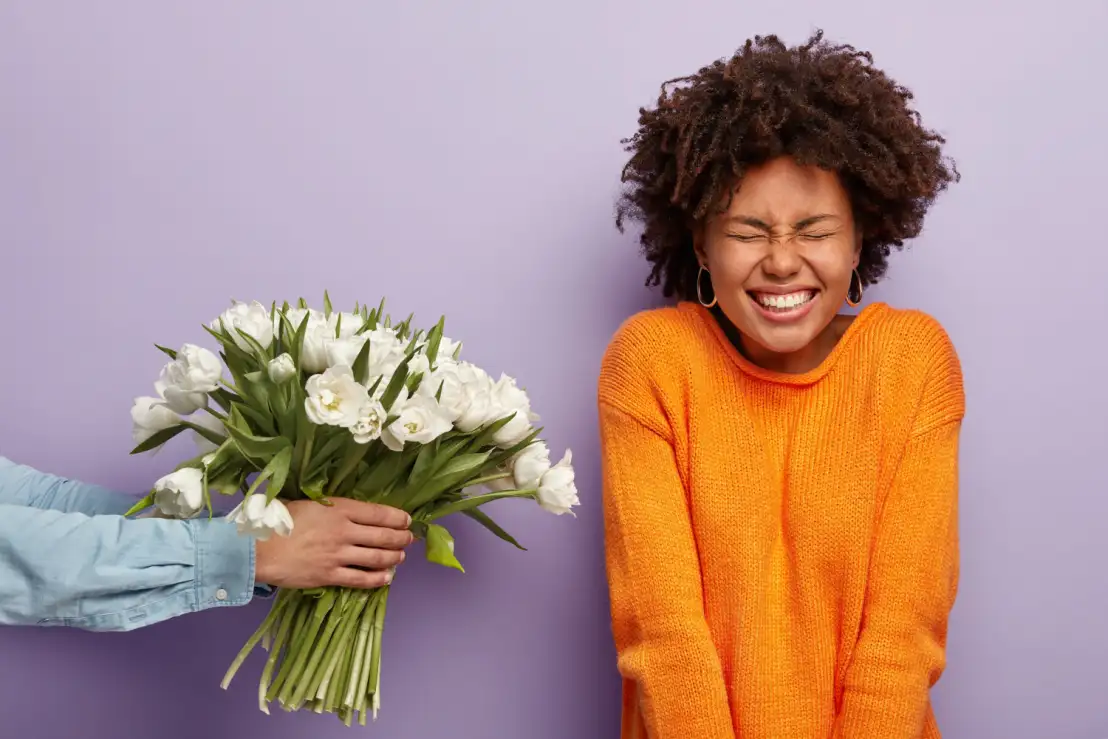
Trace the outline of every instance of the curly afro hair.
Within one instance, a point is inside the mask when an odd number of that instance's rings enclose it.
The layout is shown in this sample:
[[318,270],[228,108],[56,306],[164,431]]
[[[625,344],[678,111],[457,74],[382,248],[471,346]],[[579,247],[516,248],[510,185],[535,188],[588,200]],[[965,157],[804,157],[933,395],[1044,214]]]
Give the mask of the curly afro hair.
[[830,45],[819,30],[802,46],[790,48],[773,35],[750,39],[730,59],[717,61],[694,75],[664,82],[655,109],[640,108],[638,132],[622,142],[631,156],[621,175],[625,188],[617,208],[616,225],[622,232],[628,219],[642,224],[641,248],[652,269],[646,285],[661,285],[664,295],[695,299],[698,264],[693,248],[693,232],[715,208],[726,207],[731,191],[747,169],[783,155],[837,173],[849,196],[863,241],[858,271],[865,286],[885,276],[889,252],[920,233],[926,211],[940,192],[960,178],[955,165],[942,155],[943,136],[922,126],[920,115],[909,105],[914,95],[872,65],[872,55],[848,45]]

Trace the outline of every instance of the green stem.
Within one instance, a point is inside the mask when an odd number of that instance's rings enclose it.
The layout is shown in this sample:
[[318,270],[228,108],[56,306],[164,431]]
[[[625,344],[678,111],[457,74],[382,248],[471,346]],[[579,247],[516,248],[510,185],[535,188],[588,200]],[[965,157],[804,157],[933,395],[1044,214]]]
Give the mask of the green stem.
[[309,598],[299,594],[295,618],[290,635],[291,645],[282,663],[276,679],[269,689],[266,695],[266,700],[271,702],[275,700],[290,676],[295,660],[303,646],[304,636],[304,625],[313,609]]
[[360,615],[366,600],[364,593],[360,593],[351,597],[342,615],[342,620],[339,632],[330,645],[324,659],[324,668],[320,671],[318,683],[309,691],[309,695],[322,700],[326,699],[331,682],[341,659],[343,652],[349,651],[351,635]]
[[[344,694],[351,667],[354,651],[350,648],[345,648],[340,653],[339,662],[327,691],[325,702],[325,711],[333,713],[339,708],[340,696]],[[351,615],[351,620],[354,625],[349,628],[348,639],[353,633],[353,629],[356,625],[360,616],[360,612]]]
[[305,626],[305,637],[302,648],[296,657],[292,669],[292,678],[287,681],[280,692],[278,700],[287,707],[292,705],[295,709],[296,702],[292,700],[294,694],[297,690],[302,679],[305,665],[314,652],[323,621],[333,604],[334,596],[331,591],[327,591],[321,596],[317,598],[308,621]]
[[495,481],[512,477],[512,472],[504,472],[477,478],[466,483],[465,482],[466,487],[473,487]]
[[354,650],[353,664],[350,679],[346,689],[345,696],[342,702],[343,707],[353,710],[356,703],[356,693],[361,681],[362,672],[369,666],[365,664],[365,654],[373,613],[376,606],[376,598],[371,596],[369,603],[363,612],[358,624],[358,630]]
[[234,676],[247,657],[264,635],[271,627],[285,605],[279,598],[271,608],[267,616],[259,627],[244,645],[227,671],[221,683],[221,687],[226,690],[229,686]]
[[380,705],[380,666],[383,630],[390,586],[384,586],[375,616],[375,627],[368,689],[372,694],[372,713],[375,721]]
[[343,618],[349,598],[349,592],[344,590],[339,592],[337,602],[327,616],[322,635],[315,648],[293,695],[293,702],[297,703],[315,697],[315,693],[322,679],[327,656],[332,652],[332,643],[337,641],[336,633],[340,626],[344,623]]
[[[267,659],[259,682],[258,695],[259,709],[264,713],[269,714],[267,696],[268,691],[277,662],[285,645],[289,632],[295,618],[296,604],[288,607],[280,620],[280,624],[269,655]],[[281,591],[278,596],[285,595],[287,591]]]
[[207,405],[202,408],[213,416],[221,421],[227,421],[227,416],[219,411],[214,409],[209,405]]

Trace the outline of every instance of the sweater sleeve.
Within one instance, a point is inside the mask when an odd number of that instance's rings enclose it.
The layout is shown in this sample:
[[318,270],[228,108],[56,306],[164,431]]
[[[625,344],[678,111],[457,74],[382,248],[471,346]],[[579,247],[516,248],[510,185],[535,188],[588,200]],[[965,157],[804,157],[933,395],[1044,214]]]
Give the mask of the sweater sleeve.
[[650,739],[735,739],[729,703],[719,657],[711,637],[704,613],[701,573],[684,487],[679,475],[673,447],[667,439],[632,416],[602,401],[599,408],[603,467],[606,554],[614,635],[620,673],[637,689],[642,719]]
[[874,545],[862,617],[863,623],[847,674],[834,736],[838,739],[928,739],[939,736],[930,709],[929,692],[944,670],[948,616],[954,604],[958,577],[958,445],[964,400],[960,367],[950,343],[945,343],[929,370],[914,423],[883,507]]

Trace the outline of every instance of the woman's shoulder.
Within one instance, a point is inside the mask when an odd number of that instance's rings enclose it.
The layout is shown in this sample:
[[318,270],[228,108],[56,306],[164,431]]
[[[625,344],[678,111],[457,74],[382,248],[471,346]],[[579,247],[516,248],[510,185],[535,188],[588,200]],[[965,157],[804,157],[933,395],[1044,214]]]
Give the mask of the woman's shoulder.
[[937,362],[957,362],[957,353],[953,342],[948,332],[934,316],[919,309],[895,307],[882,303],[869,307],[877,313],[869,331],[875,345],[883,355],[895,357],[898,363],[921,366],[925,368],[932,366]]
[[618,396],[638,395],[662,391],[682,374],[678,368],[686,366],[699,347],[712,340],[711,334],[696,311],[687,304],[681,304],[644,310],[626,319],[615,332],[605,351],[600,370],[600,394],[602,400]]
[[664,364],[681,355],[687,355],[691,344],[695,344],[710,336],[700,316],[687,303],[643,310],[624,320],[611,339],[605,353],[605,364],[629,362],[644,366],[660,363]]

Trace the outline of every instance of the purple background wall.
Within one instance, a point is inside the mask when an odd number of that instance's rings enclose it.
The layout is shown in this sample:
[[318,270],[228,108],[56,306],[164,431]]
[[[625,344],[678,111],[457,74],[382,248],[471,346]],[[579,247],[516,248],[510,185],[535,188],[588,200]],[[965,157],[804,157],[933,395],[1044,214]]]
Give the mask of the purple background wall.
[[[138,492],[185,450],[150,459],[129,459],[129,399],[147,392],[161,361],[151,344],[191,341],[230,298],[318,297],[326,287],[345,304],[389,294],[394,308],[432,321],[443,311],[472,359],[524,378],[556,446],[575,448],[584,505],[578,520],[545,516],[531,506],[503,504],[496,513],[531,549],[521,554],[463,523],[456,526],[467,576],[413,562],[404,566],[389,615],[383,718],[366,736],[563,739],[615,737],[618,701],[602,568],[593,382],[603,347],[621,319],[650,302],[632,238],[617,235],[610,222],[625,136],[660,82],[729,53],[751,33],[777,32],[796,43],[815,25],[875,53],[878,63],[914,89],[927,120],[947,133],[966,179],[941,201],[915,251],[896,257],[888,282],[869,296],[929,310],[946,323],[962,354],[970,399],[963,446],[963,581],[950,638],[950,668],[936,692],[941,722],[952,739],[1098,739],[1108,736],[1107,536],[1104,468],[1106,256],[1102,225],[1108,152],[1103,0],[1060,0],[997,11],[981,0],[906,5],[881,1],[761,3],[562,0],[556,3],[326,2],[0,2],[0,307],[0,453],[52,471]],[[123,636],[33,629],[0,630],[0,735],[29,739],[79,736],[91,739],[354,736],[328,717],[259,714],[251,701],[255,660],[226,695],[217,687],[224,668],[265,610],[253,607],[198,615]]]

